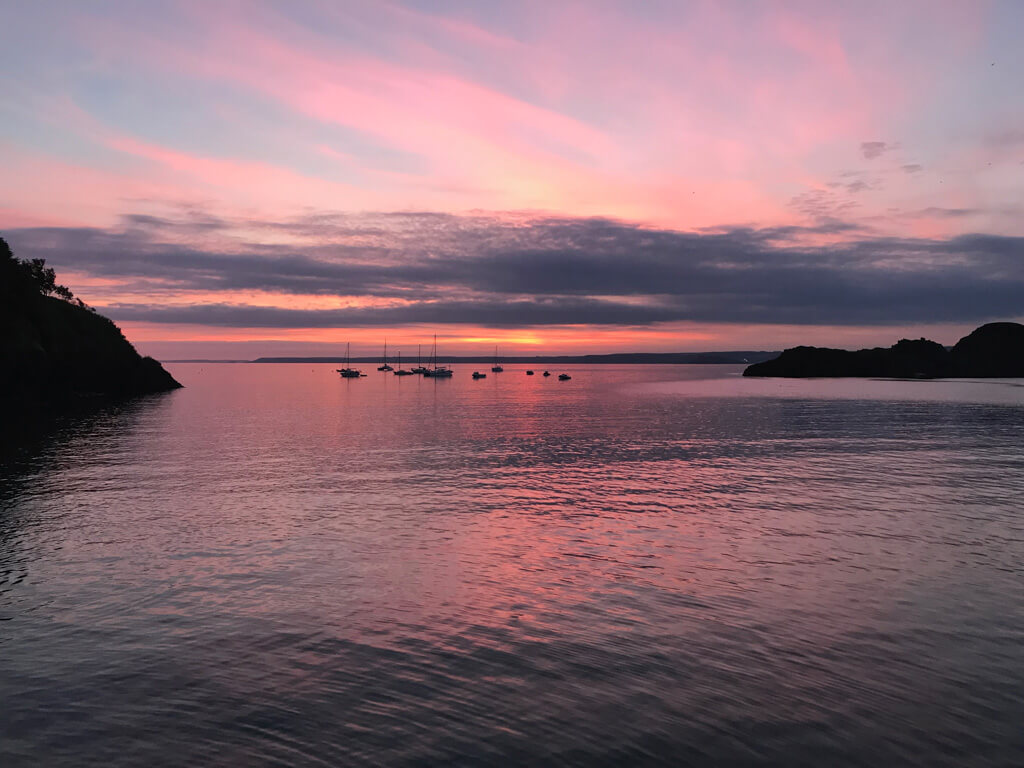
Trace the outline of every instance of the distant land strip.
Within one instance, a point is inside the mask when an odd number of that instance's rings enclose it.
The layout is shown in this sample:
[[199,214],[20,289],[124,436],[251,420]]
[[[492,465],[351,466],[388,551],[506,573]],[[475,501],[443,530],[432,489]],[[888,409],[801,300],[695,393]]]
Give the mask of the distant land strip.
[[[729,364],[751,364],[775,358],[781,353],[777,351],[730,351],[725,352],[671,353],[623,353],[580,355],[516,356],[499,358],[501,364]],[[170,363],[202,362],[207,363],[224,362],[281,363],[324,363],[337,364],[345,362],[345,357],[261,357],[254,360],[212,360],[206,359],[170,360],[164,361]],[[438,362],[445,364],[471,363],[476,364],[494,364],[494,355],[474,356],[438,356]],[[363,364],[378,363],[382,360],[379,356],[352,357],[349,362]],[[402,365],[415,366],[414,358],[405,357]],[[398,356],[389,356],[388,361],[395,364]],[[428,358],[422,357],[423,364],[430,362]]]

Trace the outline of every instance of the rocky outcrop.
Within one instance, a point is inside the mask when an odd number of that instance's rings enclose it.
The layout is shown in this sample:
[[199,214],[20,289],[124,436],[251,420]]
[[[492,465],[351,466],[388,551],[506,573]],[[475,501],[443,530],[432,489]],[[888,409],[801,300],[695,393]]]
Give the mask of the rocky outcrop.
[[999,322],[983,325],[959,341],[951,350],[954,375],[966,377],[987,377],[1010,378],[1024,377],[1024,325],[1010,322]]
[[181,386],[155,359],[140,356],[113,322],[80,303],[72,303],[70,291],[53,283],[53,273],[40,263],[21,262],[14,258],[5,242],[0,238],[0,401],[8,412],[35,404],[56,405],[95,397],[122,398],[174,389]]
[[775,359],[751,365],[744,372],[744,376],[785,377],[801,378],[814,377],[874,377],[897,378],[986,377],[1024,377],[1024,325],[1004,322],[984,325],[962,339],[950,350],[935,342],[924,339],[900,341],[892,347],[852,351],[804,346],[788,349]]

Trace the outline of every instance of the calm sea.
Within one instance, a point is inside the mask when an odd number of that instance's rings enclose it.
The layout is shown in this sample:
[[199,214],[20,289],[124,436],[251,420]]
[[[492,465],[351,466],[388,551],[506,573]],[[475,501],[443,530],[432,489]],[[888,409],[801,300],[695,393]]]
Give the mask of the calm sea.
[[168,366],[187,388],[66,421],[0,463],[0,766],[691,765],[884,766],[1018,766],[1024,763],[1024,382],[743,380],[731,366],[579,366],[568,381],[526,375],[520,366],[475,382],[464,365],[450,381],[377,374],[348,382],[324,365],[183,364]]

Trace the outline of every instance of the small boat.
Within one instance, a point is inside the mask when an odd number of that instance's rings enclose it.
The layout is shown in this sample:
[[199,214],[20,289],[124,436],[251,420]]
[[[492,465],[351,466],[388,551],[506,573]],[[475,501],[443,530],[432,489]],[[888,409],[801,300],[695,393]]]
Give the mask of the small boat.
[[549,371],[544,371],[544,373],[542,375],[545,377],[547,377],[551,375]]
[[394,371],[394,375],[399,376],[406,376],[413,375],[413,372],[408,370],[403,370],[401,367],[401,358],[400,353],[397,357],[397,361],[398,367]]
[[342,378],[358,378],[364,376],[359,370],[350,367],[350,344],[347,344],[346,349],[345,366],[344,368],[336,369]]
[[563,373],[558,375],[558,379],[562,381],[570,380],[571,378],[570,374]]
[[487,374],[474,371],[472,374],[472,378],[475,379],[479,379],[486,378]]
[[432,355],[432,361],[433,367],[425,370],[423,374],[425,377],[438,378],[450,378],[454,375],[450,367],[437,365],[437,356],[436,333],[434,339]]
[[383,372],[392,371],[393,369],[387,362],[387,349],[386,338],[384,344],[384,349],[382,365],[376,369]]
[[527,370],[525,375],[532,376],[534,375],[534,371],[532,370]]
[[426,374],[428,370],[421,362],[421,345],[418,345],[417,366],[411,369],[412,374]]
[[497,345],[495,348],[495,357],[494,364],[491,369],[491,371],[496,373],[503,372],[503,368],[500,364],[498,358],[497,349]]

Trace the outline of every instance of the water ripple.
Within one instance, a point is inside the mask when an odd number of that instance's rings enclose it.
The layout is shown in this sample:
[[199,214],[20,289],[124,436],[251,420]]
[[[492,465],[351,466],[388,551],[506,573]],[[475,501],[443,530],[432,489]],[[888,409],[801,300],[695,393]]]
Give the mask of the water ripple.
[[1024,389],[983,382],[756,382],[717,367],[579,368],[565,387],[511,370],[486,382],[377,379],[343,382],[327,367],[297,377],[290,366],[176,366],[186,390],[73,418],[0,465],[0,689],[5,692],[0,744],[2,765],[586,765],[999,766],[1024,764],[1024,518]]

